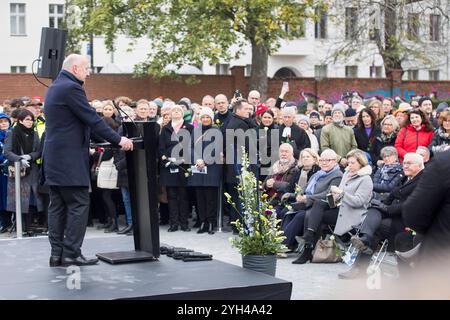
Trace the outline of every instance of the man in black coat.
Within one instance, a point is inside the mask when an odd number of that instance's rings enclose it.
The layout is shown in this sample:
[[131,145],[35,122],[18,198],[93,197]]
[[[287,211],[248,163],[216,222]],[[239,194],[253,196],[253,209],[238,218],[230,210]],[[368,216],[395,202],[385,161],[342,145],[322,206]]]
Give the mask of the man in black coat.
[[295,115],[295,109],[292,107],[285,107],[282,112],[282,116],[283,122],[279,129],[280,137],[280,145],[283,143],[288,143],[292,145],[294,150],[294,157],[298,160],[301,151],[306,148],[310,148],[311,144],[310,140],[306,132],[294,123]]
[[[236,188],[239,183],[238,177],[241,173],[241,159],[240,157],[242,153],[241,148],[244,147],[246,154],[250,157],[255,156],[257,152],[249,152],[257,149],[256,129],[253,124],[250,118],[250,114],[254,108],[244,100],[238,100],[233,105],[234,112],[231,117],[226,128],[225,139],[225,157],[226,161],[225,172],[225,190],[229,193],[239,212],[233,209],[230,212],[230,220],[233,221],[237,220],[242,212],[238,195]],[[256,175],[256,166],[254,163],[250,168]],[[235,227],[232,232],[236,232]],[[244,141],[240,138],[244,137]]]
[[404,204],[403,207],[403,217],[405,224],[419,234],[423,235],[424,239],[420,248],[422,264],[434,264],[443,266],[443,262],[448,268],[450,261],[450,149],[435,156],[432,162],[426,167],[422,178],[417,187]]
[[63,69],[48,90],[45,100],[46,136],[44,148],[44,171],[46,183],[50,188],[50,204],[48,212],[49,238],[51,249],[50,266],[69,265],[89,265],[97,263],[98,259],[86,259],[80,252],[86,229],[89,210],[89,188],[90,184],[89,161],[89,147],[91,132],[115,145],[119,145],[124,150],[132,150],[134,144],[130,139],[120,136],[108,126],[89,104],[84,90],[82,86],[89,73],[88,61],[84,56],[71,54],[64,60]]

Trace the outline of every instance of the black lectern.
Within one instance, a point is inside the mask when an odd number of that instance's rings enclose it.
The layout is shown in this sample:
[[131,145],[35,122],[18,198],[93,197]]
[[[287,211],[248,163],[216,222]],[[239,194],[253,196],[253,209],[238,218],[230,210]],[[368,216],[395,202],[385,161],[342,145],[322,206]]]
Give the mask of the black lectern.
[[135,250],[131,251],[127,251],[103,253],[98,253],[97,257],[102,260],[112,264],[143,261],[155,260],[160,256],[159,229],[158,200],[157,165],[157,150],[159,130],[159,125],[155,122],[123,122],[125,136],[138,138],[133,138],[134,142],[134,148],[132,152],[126,152],[129,188],[131,202]]

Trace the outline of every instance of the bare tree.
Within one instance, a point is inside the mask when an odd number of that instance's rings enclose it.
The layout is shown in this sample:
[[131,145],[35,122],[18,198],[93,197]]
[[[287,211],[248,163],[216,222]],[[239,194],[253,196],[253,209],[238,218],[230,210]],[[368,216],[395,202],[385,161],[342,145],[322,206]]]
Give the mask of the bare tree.
[[330,20],[338,27],[345,25],[345,30],[337,39],[332,39],[324,63],[336,63],[351,59],[366,59],[378,53],[383,59],[386,76],[390,77],[393,70],[403,70],[409,66],[414,65],[414,68],[436,68],[446,61],[442,58],[448,55],[448,40],[450,2],[445,0],[364,0],[359,1],[339,0],[332,2],[329,13]]

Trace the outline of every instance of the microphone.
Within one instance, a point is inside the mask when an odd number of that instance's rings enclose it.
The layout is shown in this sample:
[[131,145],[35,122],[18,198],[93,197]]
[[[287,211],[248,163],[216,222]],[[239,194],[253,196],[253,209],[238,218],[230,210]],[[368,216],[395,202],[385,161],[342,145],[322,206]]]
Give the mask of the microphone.
[[[114,100],[112,100],[112,102],[114,106],[117,110],[119,112],[119,116],[120,116],[122,120],[124,118],[120,115],[123,114],[129,118],[133,124],[133,125],[136,129],[137,132],[139,136],[137,137],[132,137],[128,138],[136,142],[140,142],[143,140],[142,133],[141,133],[139,128],[135,122],[122,108],[118,106]],[[126,130],[126,126],[122,127]]]

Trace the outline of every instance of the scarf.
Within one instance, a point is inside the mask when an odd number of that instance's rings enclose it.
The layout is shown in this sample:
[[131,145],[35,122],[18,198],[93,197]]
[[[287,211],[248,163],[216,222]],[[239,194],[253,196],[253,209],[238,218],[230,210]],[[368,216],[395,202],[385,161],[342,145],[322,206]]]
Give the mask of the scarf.
[[340,170],[338,165],[336,165],[333,169],[327,172],[323,170],[321,170],[315,173],[311,178],[309,182],[305,191],[305,194],[308,195],[313,195],[315,191],[316,185],[319,180],[328,176],[338,170]]
[[182,119],[178,120],[172,120],[171,122],[172,128],[173,128],[175,133],[177,134],[181,128],[184,122],[184,120]]
[[282,161],[281,159],[275,162],[272,168],[272,175],[282,175],[286,173],[294,164],[296,161],[296,159],[294,158],[290,160],[284,160]]
[[34,133],[35,133],[33,127],[28,129],[20,123],[18,121],[16,125],[13,129],[12,138],[12,151],[18,155],[29,154],[33,151]]
[[311,168],[307,168],[303,167],[301,170],[301,173],[298,182],[299,187],[300,185],[301,190],[304,190],[307,185],[308,181],[308,175],[311,170],[312,170],[312,166]]
[[391,180],[390,173],[395,172],[397,168],[397,171],[402,171],[401,166],[399,162],[398,162],[391,164],[387,165],[383,165],[383,166],[381,169],[381,177],[382,181],[389,181]]
[[450,133],[448,133],[441,127],[437,129],[436,134],[443,140],[449,140],[450,138]]
[[333,120],[333,124],[336,125],[336,126],[341,128],[344,127],[345,123],[344,124],[344,119],[340,120],[342,121],[337,121]]
[[397,134],[397,131],[394,131],[389,134],[387,134],[383,132],[381,133],[380,138],[381,142],[386,143],[384,144],[391,142]]

